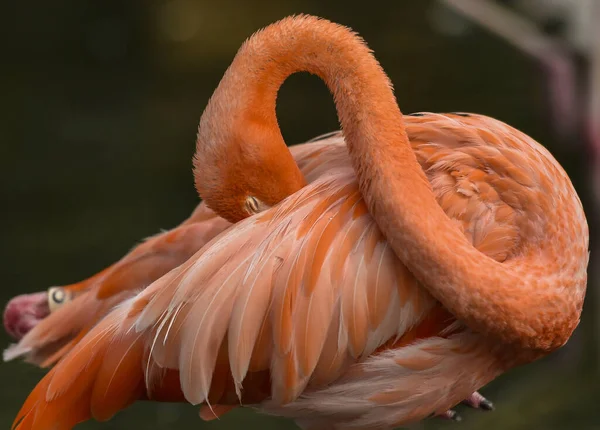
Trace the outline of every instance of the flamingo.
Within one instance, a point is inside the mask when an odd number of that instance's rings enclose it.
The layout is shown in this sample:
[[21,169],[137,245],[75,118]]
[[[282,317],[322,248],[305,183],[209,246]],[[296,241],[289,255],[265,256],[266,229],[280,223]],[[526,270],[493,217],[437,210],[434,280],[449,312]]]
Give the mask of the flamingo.
[[[216,417],[241,404],[293,419],[304,429],[352,428],[369,429],[391,428],[442,413],[509,369],[536,360],[564,345],[578,324],[586,288],[589,234],[583,207],[566,173],[547,150],[523,133],[495,119],[475,114],[419,114],[404,117],[397,105],[389,80],[363,41],[347,28],[310,15],[288,17],[263,29],[243,44],[208,104],[200,121],[194,165],[196,188],[208,207],[232,224],[187,260],[108,313],[51,369],[30,394],[14,422],[13,429],[69,428],[86,419],[105,420],[137,400],[182,401],[201,406],[202,418]],[[283,141],[274,112],[277,89],[290,74],[305,70],[321,77],[332,91],[343,132],[305,146],[312,154],[304,166],[297,164]]]

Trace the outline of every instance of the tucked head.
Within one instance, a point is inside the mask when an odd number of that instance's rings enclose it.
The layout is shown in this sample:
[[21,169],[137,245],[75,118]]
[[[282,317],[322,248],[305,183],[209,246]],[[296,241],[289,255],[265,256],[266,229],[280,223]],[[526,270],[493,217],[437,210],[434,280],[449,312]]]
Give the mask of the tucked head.
[[236,222],[269,208],[301,189],[305,184],[304,178],[284,142],[278,127],[269,127],[263,123],[247,119],[235,121],[235,126],[225,127],[215,134],[212,127],[203,127],[202,120],[198,136],[196,153],[194,159],[194,173],[196,187],[201,198],[219,215],[232,222]]

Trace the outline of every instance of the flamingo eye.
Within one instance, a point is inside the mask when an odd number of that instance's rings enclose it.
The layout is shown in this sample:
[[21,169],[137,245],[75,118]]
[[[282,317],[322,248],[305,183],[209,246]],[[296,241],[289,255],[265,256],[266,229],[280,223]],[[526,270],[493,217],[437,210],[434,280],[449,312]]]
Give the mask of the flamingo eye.
[[258,199],[252,196],[250,196],[246,198],[246,203],[245,201],[247,211],[252,215],[260,212],[260,203]]
[[65,303],[69,300],[69,296],[63,288],[59,287],[51,287],[48,291],[48,305],[51,312],[53,312],[59,308]]

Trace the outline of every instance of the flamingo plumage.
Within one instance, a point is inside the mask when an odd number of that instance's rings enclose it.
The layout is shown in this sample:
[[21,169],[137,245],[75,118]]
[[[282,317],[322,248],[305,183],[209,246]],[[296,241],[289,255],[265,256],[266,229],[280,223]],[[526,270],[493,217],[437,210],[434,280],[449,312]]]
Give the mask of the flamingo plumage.
[[[346,28],[315,17],[299,16],[281,20],[253,36],[243,45],[206,108],[200,122],[195,160],[196,187],[209,208],[233,224],[216,236],[190,258],[111,311],[71,349],[32,391],[15,421],[15,429],[69,428],[85,419],[105,420],[136,400],[183,401],[203,406],[202,415],[221,414],[241,403],[296,420],[304,428],[391,428],[442,413],[509,369],[544,356],[563,345],[577,326],[585,293],[588,256],[588,227],[582,207],[568,176],[548,151],[528,136],[499,121],[476,114],[422,114],[404,117],[398,108],[389,80],[362,40]],[[281,82],[296,71],[308,71],[322,77],[334,95],[343,133],[302,146],[295,155],[310,153],[303,163],[293,157],[283,142],[275,116],[275,98]]]

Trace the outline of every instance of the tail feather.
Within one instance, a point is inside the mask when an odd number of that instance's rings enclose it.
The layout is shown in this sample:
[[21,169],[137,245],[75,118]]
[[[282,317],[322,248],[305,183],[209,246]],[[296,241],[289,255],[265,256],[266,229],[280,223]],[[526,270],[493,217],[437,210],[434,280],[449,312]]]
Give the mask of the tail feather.
[[206,405],[202,405],[200,409],[199,415],[202,420],[207,421],[211,421],[215,419],[218,419],[227,413],[239,406],[233,405],[223,405],[217,404],[210,406]]
[[117,412],[144,396],[143,373],[142,363],[144,347],[140,334],[134,331],[125,329],[131,301],[129,299],[89,332],[87,336],[44,377],[31,393],[18,414],[12,426],[12,430],[70,429],[78,423],[93,418],[99,421],[107,420]]
[[[72,428],[80,422],[85,421],[91,418],[89,405],[91,396],[91,390],[78,390],[71,392],[52,401],[46,399],[46,394],[54,372],[54,369],[44,377],[29,396],[27,400],[17,415],[12,426],[12,430],[68,430]],[[89,384],[89,380],[80,380],[77,385]],[[93,367],[90,372],[93,373]]]
[[91,409],[93,417],[99,421],[104,421],[109,419],[118,411],[125,408],[142,396],[144,392],[143,375],[141,369],[144,350],[144,346],[140,341],[141,336],[139,333],[133,341],[129,335],[120,335],[110,343],[110,354],[106,354],[96,376],[91,399]]
[[61,347],[54,352],[45,357],[38,365],[42,368],[46,368],[50,367],[56,363],[59,359],[65,355],[74,348],[77,343],[82,340],[84,336],[88,333],[90,327],[86,327],[81,330],[77,336],[69,341]]

